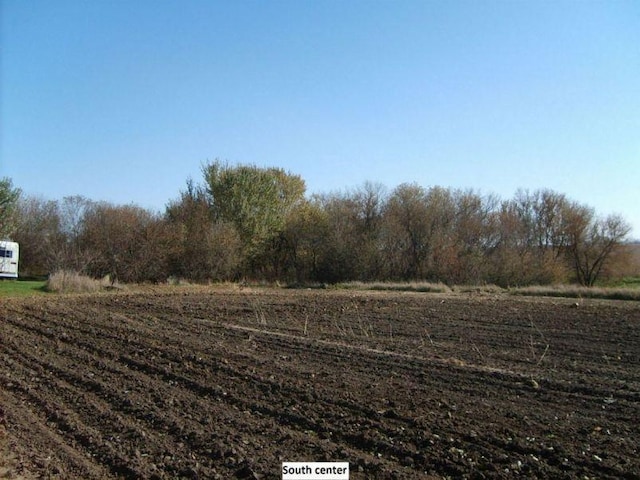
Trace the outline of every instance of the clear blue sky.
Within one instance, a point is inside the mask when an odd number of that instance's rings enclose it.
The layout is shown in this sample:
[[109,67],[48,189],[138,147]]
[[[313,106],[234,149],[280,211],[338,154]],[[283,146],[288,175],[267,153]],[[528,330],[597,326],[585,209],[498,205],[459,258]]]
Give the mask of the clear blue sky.
[[8,176],[28,194],[54,199],[76,194],[117,203],[132,203],[159,211],[178,195],[188,177],[201,181],[201,163],[215,159],[283,168],[304,177],[310,194],[357,187],[368,179],[392,188],[403,182],[476,189],[508,198],[518,189],[552,188],[594,208],[599,214],[620,213],[634,226],[633,236],[640,239],[640,1],[484,1],[298,0],[286,1],[46,0],[1,0],[1,115],[0,176]]

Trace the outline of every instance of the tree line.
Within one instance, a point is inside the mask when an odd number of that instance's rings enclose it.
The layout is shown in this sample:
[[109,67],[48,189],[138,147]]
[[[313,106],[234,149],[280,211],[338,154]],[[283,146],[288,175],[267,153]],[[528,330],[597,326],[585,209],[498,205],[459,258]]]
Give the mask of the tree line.
[[300,283],[331,283],[347,281],[433,281],[451,284],[496,284],[502,286],[575,282],[591,287],[598,279],[626,275],[629,262],[624,242],[631,228],[619,215],[598,216],[593,209],[552,190],[518,191],[510,200],[474,191],[404,183],[389,191],[381,184],[368,182],[350,191],[307,196],[303,178],[278,168],[236,165],[215,161],[202,166],[202,182],[187,181],[185,188],[160,214],[132,205],[116,205],[75,196],[53,201],[24,195],[6,178],[0,182],[0,238],[10,237],[21,244],[21,275],[42,276],[62,269],[78,271],[97,278],[108,276],[115,282],[162,282],[172,277],[199,282],[248,279]]

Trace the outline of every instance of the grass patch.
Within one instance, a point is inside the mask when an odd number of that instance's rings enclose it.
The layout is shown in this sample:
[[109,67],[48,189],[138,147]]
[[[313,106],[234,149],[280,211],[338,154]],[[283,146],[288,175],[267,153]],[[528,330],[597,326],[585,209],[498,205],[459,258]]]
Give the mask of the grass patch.
[[585,287],[574,285],[557,285],[553,286],[534,286],[510,289],[508,292],[514,295],[535,296],[561,297],[568,298],[585,298],[602,299],[625,300],[640,301],[640,289],[636,288],[613,288],[591,287]]
[[636,289],[640,289],[640,276],[633,277],[626,277],[612,282],[608,282],[603,285],[604,287],[623,288]]
[[387,291],[401,291],[416,292],[439,293],[448,293],[452,291],[448,286],[442,283],[420,282],[349,282],[344,283],[337,283],[334,288],[341,289]]
[[2,280],[0,283],[0,296],[6,297],[19,296],[27,296],[45,293],[45,288],[46,282],[37,280]]

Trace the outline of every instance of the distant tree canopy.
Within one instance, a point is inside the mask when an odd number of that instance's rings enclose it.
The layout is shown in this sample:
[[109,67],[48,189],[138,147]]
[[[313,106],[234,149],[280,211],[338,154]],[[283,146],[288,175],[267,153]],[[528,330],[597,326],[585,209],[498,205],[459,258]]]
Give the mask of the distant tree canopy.
[[355,190],[306,197],[303,178],[280,169],[212,162],[202,167],[203,183],[189,181],[177,199],[170,202],[162,216],[132,205],[122,206],[96,202],[76,196],[53,202],[21,195],[8,179],[0,181],[0,206],[5,213],[1,227],[21,243],[21,274],[42,275],[63,268],[126,282],[165,281],[171,276],[201,282],[246,278],[288,282],[318,282],[399,280],[404,281],[426,280],[455,284],[494,284],[505,286],[575,282],[590,286],[605,278],[640,273],[629,270],[631,250],[623,245],[631,227],[618,215],[600,217],[590,208],[551,190],[519,191],[510,199],[502,200],[494,195],[483,195],[475,191],[401,184],[389,192],[383,185],[368,182]]

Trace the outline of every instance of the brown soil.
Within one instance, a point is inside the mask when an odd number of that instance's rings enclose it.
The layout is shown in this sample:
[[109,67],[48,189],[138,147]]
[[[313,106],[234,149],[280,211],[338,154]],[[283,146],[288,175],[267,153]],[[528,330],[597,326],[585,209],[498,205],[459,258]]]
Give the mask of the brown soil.
[[0,478],[147,478],[280,479],[282,461],[349,461],[352,479],[497,478],[640,478],[640,308],[637,303],[586,301],[575,307],[573,300],[525,299],[500,296],[178,288],[134,293],[4,300],[0,317],[0,424],[0,449],[6,452],[0,463]]

